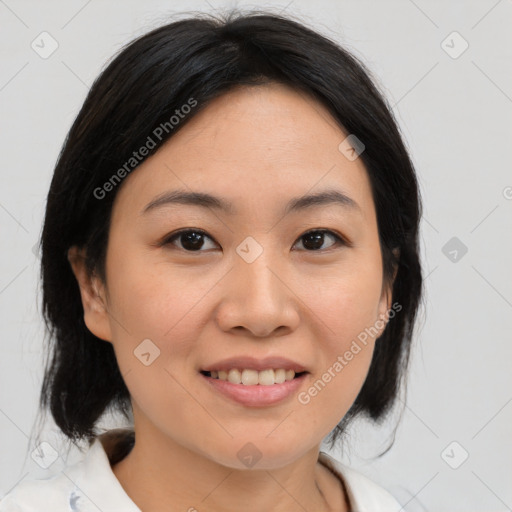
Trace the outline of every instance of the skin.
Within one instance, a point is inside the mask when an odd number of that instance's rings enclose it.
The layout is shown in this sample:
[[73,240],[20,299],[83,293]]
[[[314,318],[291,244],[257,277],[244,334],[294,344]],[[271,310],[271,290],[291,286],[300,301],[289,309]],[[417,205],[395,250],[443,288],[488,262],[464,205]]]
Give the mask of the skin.
[[[356,336],[384,316],[391,305],[391,285],[384,282],[376,216],[368,175],[360,158],[351,161],[337,148],[347,135],[320,103],[281,84],[236,89],[212,102],[124,180],[114,202],[106,262],[106,283],[85,273],[83,254],[74,246],[68,256],[80,286],[86,325],[96,336],[113,344],[118,363],[132,398],[136,442],[132,452],[112,469],[125,491],[142,510],[262,511],[349,510],[341,481],[317,461],[321,442],[345,415],[365,381],[378,333],[307,405],[299,403],[296,394],[273,406],[252,408],[237,404],[210,389],[198,372],[203,366],[227,357],[248,354],[258,357],[281,354],[305,365],[309,373],[300,391],[306,391],[351,345]],[[228,199],[238,211],[236,215],[191,205],[173,204],[142,214],[144,207],[160,193],[178,188],[205,192]],[[360,205],[357,210],[330,203],[283,216],[283,208],[290,198],[330,188],[342,191]],[[194,252],[182,237],[160,247],[159,240],[183,227],[205,230],[204,247]],[[319,250],[312,250],[302,235],[318,228],[330,230],[348,239],[350,247],[326,234]],[[133,354],[138,345],[148,337],[160,349],[160,355],[147,367]],[[262,254],[249,265],[235,250],[250,235],[264,248]],[[236,454],[249,441],[263,454],[257,464],[248,470]]]

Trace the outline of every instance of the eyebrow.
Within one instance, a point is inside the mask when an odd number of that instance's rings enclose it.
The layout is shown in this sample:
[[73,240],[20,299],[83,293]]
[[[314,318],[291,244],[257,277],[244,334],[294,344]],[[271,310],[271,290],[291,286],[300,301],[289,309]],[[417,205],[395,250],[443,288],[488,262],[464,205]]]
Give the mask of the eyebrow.
[[[207,193],[199,192],[193,192],[182,190],[176,190],[163,193],[155,198],[145,206],[141,213],[145,214],[156,209],[167,205],[178,204],[199,206],[205,208],[210,208],[230,214],[235,214],[236,210],[231,202]],[[342,192],[337,190],[326,190],[320,192],[293,198],[287,204],[284,211],[285,215],[289,213],[304,210],[309,208],[332,204],[340,205],[350,210],[362,212],[357,202]]]

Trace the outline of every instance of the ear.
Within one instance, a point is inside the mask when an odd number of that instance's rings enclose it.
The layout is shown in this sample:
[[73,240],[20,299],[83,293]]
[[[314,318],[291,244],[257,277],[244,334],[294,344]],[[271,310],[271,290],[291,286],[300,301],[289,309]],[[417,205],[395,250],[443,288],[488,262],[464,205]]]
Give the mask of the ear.
[[[389,318],[389,312],[392,306],[392,294],[393,286],[398,270],[398,264],[400,252],[398,248],[392,250],[396,263],[391,282],[388,282],[383,285],[378,310],[378,319],[376,323],[379,333],[376,338],[380,337],[385,329]],[[381,318],[383,322],[378,322]]]
[[96,275],[90,276],[86,269],[85,258],[85,251],[73,245],[68,251],[68,260],[79,286],[84,313],[84,321],[90,332],[99,338],[111,342],[112,337],[111,332],[106,297],[105,288],[100,279]]

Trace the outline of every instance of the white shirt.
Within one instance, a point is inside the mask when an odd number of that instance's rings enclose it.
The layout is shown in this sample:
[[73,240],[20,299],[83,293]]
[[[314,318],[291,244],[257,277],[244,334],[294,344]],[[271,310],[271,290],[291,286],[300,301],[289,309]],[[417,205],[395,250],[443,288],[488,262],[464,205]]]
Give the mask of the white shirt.
[[[100,438],[96,438],[83,459],[76,463],[67,467],[58,474],[46,479],[35,479],[23,481],[0,500],[0,512],[141,512],[122,487],[112,470],[107,452]],[[390,493],[360,473],[342,464],[324,452],[320,452],[318,460],[338,477],[344,485],[348,495],[351,512],[397,512],[403,509]]]

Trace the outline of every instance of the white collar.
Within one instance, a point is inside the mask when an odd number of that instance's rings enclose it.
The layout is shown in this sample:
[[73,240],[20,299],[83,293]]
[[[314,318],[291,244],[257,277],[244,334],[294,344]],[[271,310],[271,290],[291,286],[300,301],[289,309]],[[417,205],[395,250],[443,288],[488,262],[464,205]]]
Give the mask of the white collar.
[[325,452],[320,452],[318,460],[336,474],[343,484],[347,492],[350,508],[350,512],[398,512],[404,509],[389,492],[374,482],[364,475],[338,461]]
[[[84,459],[64,470],[64,472],[74,484],[73,489],[80,498],[93,503],[91,511],[114,512],[142,512],[135,504],[127,494],[112,470],[109,459],[100,439],[96,438],[91,446]],[[77,510],[83,510],[77,506]]]
[[[125,491],[113,471],[103,441],[108,448],[113,430],[96,438],[83,459],[76,463],[67,467],[58,474],[49,479],[23,481],[8,495],[0,503],[0,512],[19,510],[23,512],[42,508],[50,509],[54,512],[99,512],[141,512]],[[318,460],[339,478],[347,491],[351,512],[397,512],[402,509],[398,502],[384,489],[360,473],[336,460],[324,452],[320,452]]]

